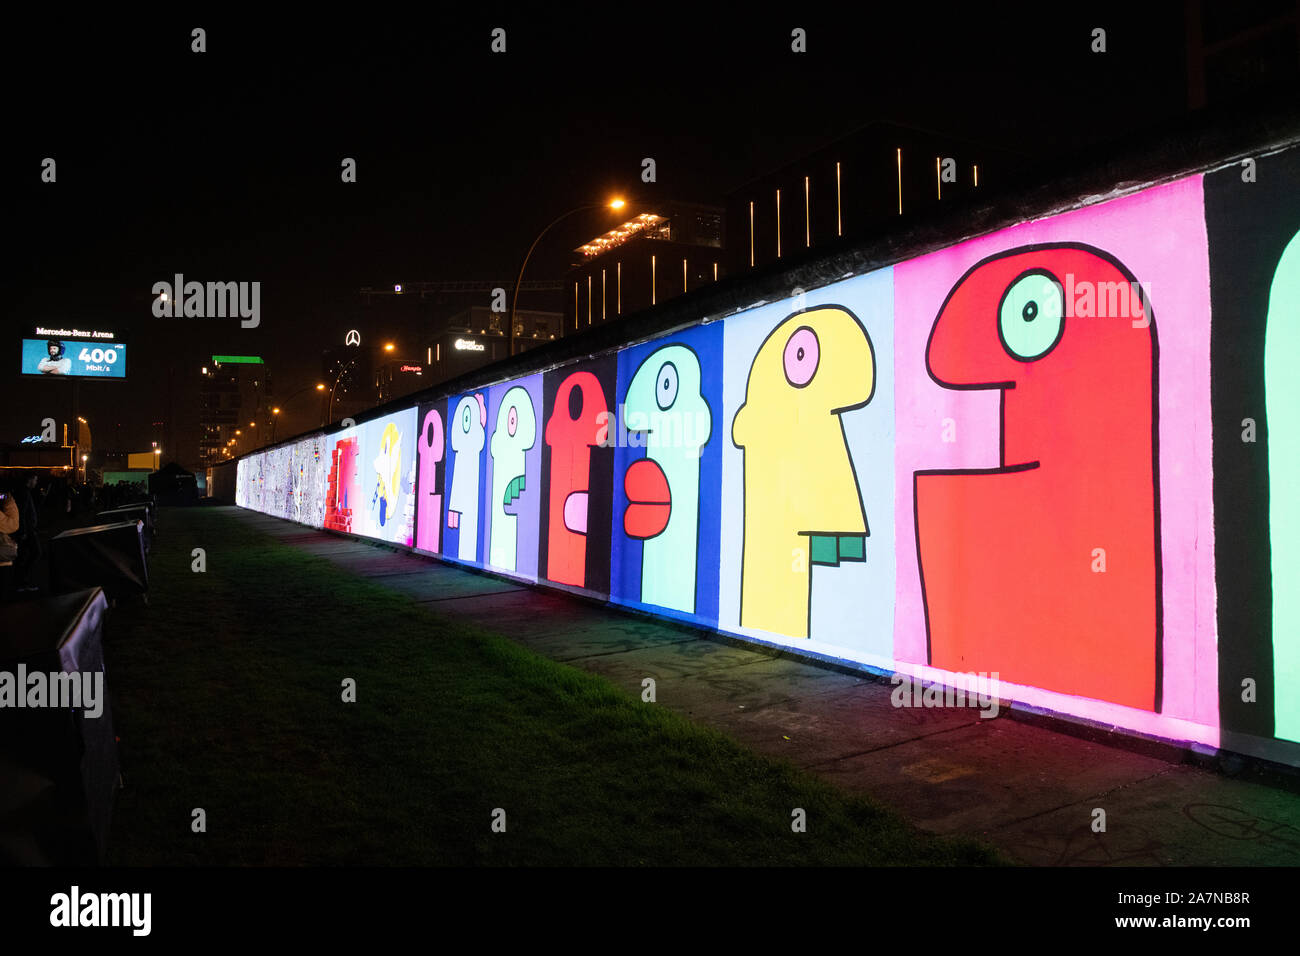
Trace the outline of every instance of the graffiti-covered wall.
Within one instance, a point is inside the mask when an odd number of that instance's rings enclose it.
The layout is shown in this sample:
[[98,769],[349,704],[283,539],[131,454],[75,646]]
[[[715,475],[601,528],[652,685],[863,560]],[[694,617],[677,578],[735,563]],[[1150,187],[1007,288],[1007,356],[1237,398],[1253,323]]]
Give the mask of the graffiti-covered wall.
[[1300,765],[1300,375],[1300,149],[1260,157],[1249,183],[1236,165],[1021,224],[903,262],[630,346],[462,393],[442,395],[337,433],[312,435],[239,461],[238,504],[309,525],[364,535],[544,585],[568,589],[748,638],[928,680],[996,674],[1002,695],[1018,703],[1162,738],[1245,751]]

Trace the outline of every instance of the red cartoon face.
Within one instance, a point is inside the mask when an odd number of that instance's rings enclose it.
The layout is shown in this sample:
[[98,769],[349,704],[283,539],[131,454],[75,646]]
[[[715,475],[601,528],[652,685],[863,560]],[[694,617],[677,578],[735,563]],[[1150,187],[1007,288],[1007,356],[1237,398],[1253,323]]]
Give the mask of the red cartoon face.
[[608,410],[603,390],[597,377],[589,372],[577,372],[566,378],[559,387],[551,415],[545,430],[545,441],[551,450],[548,534],[548,577],[555,581],[581,587],[585,585],[586,536],[588,520],[588,496],[591,448],[599,444],[608,427]]
[[1002,389],[1003,405],[1000,465],[986,470],[917,472],[915,489],[918,544],[933,665],[957,671],[999,672],[1001,679],[1146,709],[1159,709],[1160,586],[1155,391],[1156,336],[1149,308],[1133,277],[1108,255],[1086,247],[1061,245],[1017,249],[977,264],[954,286],[937,317],[927,349],[927,365],[934,381],[951,389]]
[[935,323],[927,349],[927,365],[933,379],[946,387],[958,389],[1005,388],[1004,465],[1056,458],[1086,464],[1095,449],[1114,440],[1115,419],[1124,417],[1137,399],[1150,403],[1154,338],[1143,296],[1134,279],[1108,256],[1083,247],[1054,246],[1015,251],[977,265],[953,288]]

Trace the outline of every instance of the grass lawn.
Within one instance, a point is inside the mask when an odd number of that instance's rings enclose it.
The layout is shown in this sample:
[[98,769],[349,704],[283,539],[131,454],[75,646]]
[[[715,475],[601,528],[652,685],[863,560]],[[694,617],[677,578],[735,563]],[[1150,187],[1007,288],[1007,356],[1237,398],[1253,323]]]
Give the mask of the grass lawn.
[[[479,864],[963,865],[1000,862],[992,850],[972,841],[939,839],[919,832],[889,810],[842,792],[787,763],[762,757],[708,728],[624,692],[600,677],[546,659],[498,635],[462,626],[213,510],[163,509],[151,564],[151,604],[116,608],[107,620],[105,653],[127,788],[118,795],[109,862],[122,865]],[[206,548],[207,572],[191,572],[191,548]],[[791,832],[791,809],[807,810],[807,833]],[[357,703],[341,701],[341,680],[357,680]],[[207,833],[191,832],[192,809],[206,810]],[[493,808],[505,808],[507,832],[491,832]]]

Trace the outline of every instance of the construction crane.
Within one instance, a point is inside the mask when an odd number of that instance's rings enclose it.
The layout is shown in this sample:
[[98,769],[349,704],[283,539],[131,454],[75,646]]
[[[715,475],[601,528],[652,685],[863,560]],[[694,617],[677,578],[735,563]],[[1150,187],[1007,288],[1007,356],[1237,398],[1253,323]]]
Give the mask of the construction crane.
[[[405,283],[383,288],[364,287],[359,290],[362,295],[398,295],[417,294],[423,297],[430,294],[447,293],[489,293],[498,288],[508,290],[512,288],[514,281],[490,281],[454,280]],[[522,290],[537,292],[560,291],[564,288],[562,281],[530,280],[522,283]]]

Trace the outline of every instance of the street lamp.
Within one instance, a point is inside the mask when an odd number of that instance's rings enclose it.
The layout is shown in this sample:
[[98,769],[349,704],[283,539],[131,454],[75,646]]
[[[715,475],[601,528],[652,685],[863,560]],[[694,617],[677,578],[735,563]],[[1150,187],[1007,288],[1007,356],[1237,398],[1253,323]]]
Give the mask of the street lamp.
[[[341,365],[333,385],[329,390],[329,401],[326,420],[324,424],[328,424],[332,422],[332,408],[336,390],[345,372],[354,367],[356,363],[355,359],[349,361],[346,365]],[[318,385],[317,389],[323,389],[324,385]]]
[[517,277],[511,300],[508,334],[508,354],[514,356],[514,335],[517,300],[526,267],[533,251],[549,230],[568,217],[583,211],[604,207],[616,211],[622,209],[626,204],[622,198],[616,198],[607,203],[588,203],[569,210],[552,221],[537,235],[525,256]]

